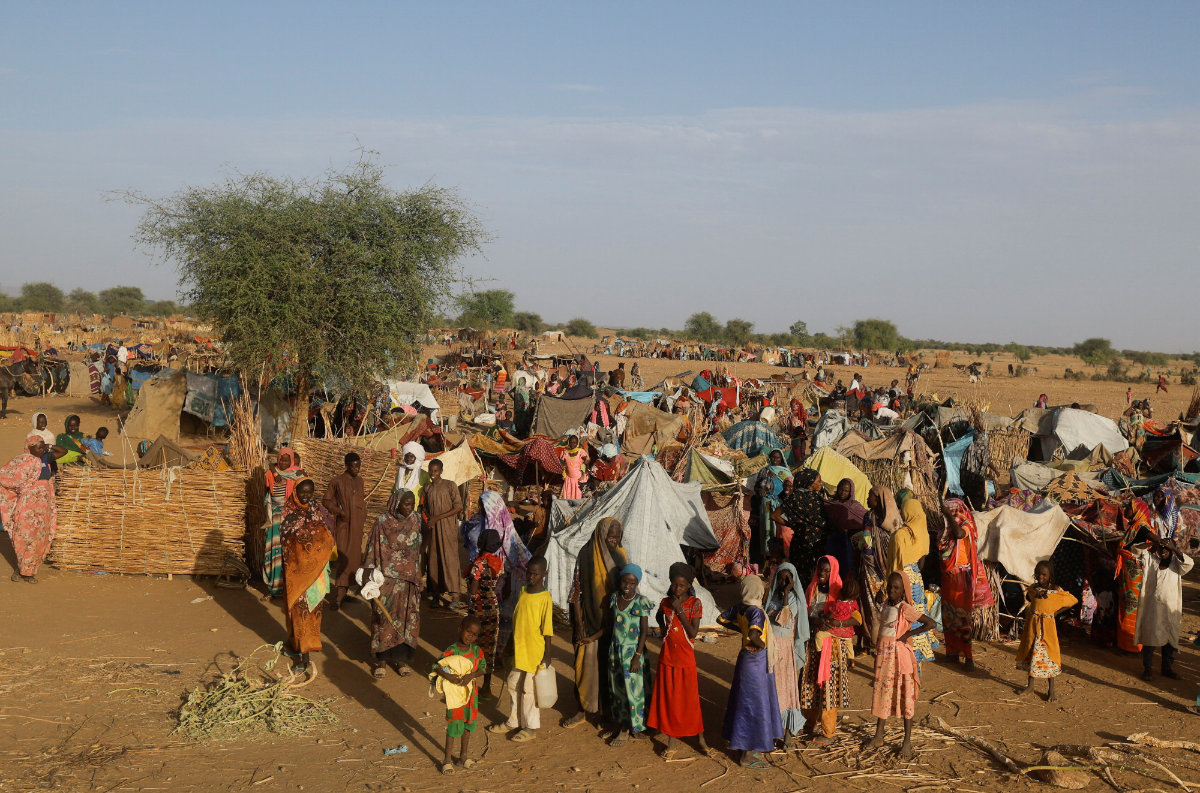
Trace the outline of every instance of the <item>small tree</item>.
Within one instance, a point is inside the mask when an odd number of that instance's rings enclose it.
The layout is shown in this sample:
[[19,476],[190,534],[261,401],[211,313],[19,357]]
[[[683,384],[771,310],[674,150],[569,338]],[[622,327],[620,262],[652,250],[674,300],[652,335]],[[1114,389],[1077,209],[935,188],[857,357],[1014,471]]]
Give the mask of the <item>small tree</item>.
[[593,338],[598,335],[596,328],[589,320],[582,318],[576,318],[569,321],[566,325],[564,331],[566,335],[570,336],[586,338]]
[[513,316],[513,327],[522,332],[531,335],[539,333],[544,329],[545,325],[540,315],[532,312],[516,312]]
[[168,300],[161,300],[148,303],[143,312],[151,316],[163,317],[173,315],[181,311],[174,301]]
[[100,291],[98,298],[103,313],[110,316],[140,314],[145,310],[146,302],[142,290],[135,286],[120,286]]
[[512,327],[514,323],[514,293],[506,290],[486,290],[463,295],[455,300],[461,312],[457,320],[463,325],[480,328]]
[[735,318],[727,321],[724,334],[729,343],[735,346],[743,346],[749,342],[752,336],[753,330],[753,323],[739,318]]
[[861,350],[888,351],[896,351],[900,346],[901,338],[894,324],[890,321],[879,319],[856,320],[850,332],[854,345]]
[[93,293],[80,288],[73,289],[67,298],[66,309],[69,312],[79,314],[95,314],[100,313],[100,302],[97,296]]
[[195,314],[213,324],[234,367],[256,381],[263,366],[293,362],[298,366],[296,411],[292,437],[303,437],[307,424],[310,375],[315,372],[362,389],[417,358],[420,339],[449,300],[460,258],[478,249],[486,235],[478,220],[453,191],[429,185],[402,194],[384,183],[382,168],[366,157],[351,168],[312,181],[275,177],[264,173],[238,174],[213,187],[188,187],[162,200],[126,192],[124,199],[147,207],[135,238],[179,265],[181,290]]
[[1073,353],[1087,364],[1095,366],[1102,366],[1112,359],[1116,354],[1109,340],[1097,337],[1088,339],[1073,346]]
[[799,346],[806,346],[810,343],[811,339],[808,331],[806,322],[797,320],[789,328],[789,333],[793,339],[793,343]]
[[722,328],[713,315],[708,312],[696,312],[687,319],[684,328],[685,334],[697,341],[708,342],[718,341],[722,335]]
[[24,283],[21,290],[21,310],[33,311],[54,312],[62,310],[65,304],[65,296],[61,289],[48,282]]

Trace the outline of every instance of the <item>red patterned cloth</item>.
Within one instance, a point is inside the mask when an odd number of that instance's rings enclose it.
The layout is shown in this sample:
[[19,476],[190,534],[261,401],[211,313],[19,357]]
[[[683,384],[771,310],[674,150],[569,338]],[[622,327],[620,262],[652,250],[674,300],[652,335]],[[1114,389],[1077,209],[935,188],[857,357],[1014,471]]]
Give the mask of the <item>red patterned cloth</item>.
[[545,471],[550,474],[561,474],[563,470],[563,465],[555,447],[547,439],[540,437],[534,437],[518,453],[498,455],[498,460],[521,473],[529,464],[536,463]]
[[704,492],[702,498],[714,532],[719,542],[719,548],[704,557],[704,564],[711,570],[717,573],[731,573],[737,568],[745,569],[749,562],[748,556],[750,537],[748,514],[743,508],[744,499],[740,493],[735,494],[730,501],[727,496],[719,499],[712,493]]

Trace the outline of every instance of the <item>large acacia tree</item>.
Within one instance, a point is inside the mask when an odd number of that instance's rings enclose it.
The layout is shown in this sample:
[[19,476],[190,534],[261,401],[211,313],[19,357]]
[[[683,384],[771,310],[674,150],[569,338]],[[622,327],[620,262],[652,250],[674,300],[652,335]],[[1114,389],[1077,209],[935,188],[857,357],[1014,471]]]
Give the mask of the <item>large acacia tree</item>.
[[232,363],[253,382],[264,365],[278,365],[286,358],[298,366],[298,390],[305,395],[313,372],[362,387],[416,359],[420,335],[432,325],[460,277],[460,259],[478,250],[487,236],[478,219],[453,190],[429,185],[400,193],[385,183],[381,166],[366,158],[349,168],[317,180],[282,178],[263,173],[237,174],[214,186],[188,187],[162,199],[127,192],[125,199],[147,206],[134,238],[180,268],[180,292],[197,315],[213,324]]

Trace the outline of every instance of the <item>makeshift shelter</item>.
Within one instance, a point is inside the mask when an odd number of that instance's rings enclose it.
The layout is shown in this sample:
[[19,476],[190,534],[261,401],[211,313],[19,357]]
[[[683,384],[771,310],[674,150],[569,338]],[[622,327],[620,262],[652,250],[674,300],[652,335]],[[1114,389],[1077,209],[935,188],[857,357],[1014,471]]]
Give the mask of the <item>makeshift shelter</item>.
[[523,473],[531,464],[542,471],[551,476],[560,476],[563,470],[562,461],[558,454],[556,447],[547,439],[543,437],[534,437],[524,444],[519,451],[513,454],[501,454],[496,458],[504,464],[519,473]]
[[852,480],[855,486],[855,499],[865,506],[868,493],[872,485],[868,477],[850,461],[832,448],[827,446],[812,454],[805,462],[803,467],[817,471],[823,483],[827,495],[833,495],[839,482],[846,477]]
[[974,513],[979,537],[979,557],[985,561],[1002,565],[1009,574],[1027,584],[1032,583],[1036,562],[1050,559],[1071,522],[1066,513],[1054,501],[1044,500],[1028,511],[1005,505],[989,511]]
[[712,552],[703,554],[704,565],[713,573],[738,577],[747,570],[749,562],[749,545],[751,533],[749,522],[749,501],[740,487],[730,489],[703,489],[701,497],[714,533],[718,541],[718,548]]
[[[545,554],[548,568],[547,585],[556,604],[565,609],[572,582],[577,555],[592,536],[599,521],[610,516],[618,519],[624,528],[623,545],[630,559],[642,567],[644,574],[638,591],[657,606],[669,589],[667,571],[672,563],[685,561],[680,545],[686,545],[701,551],[714,551],[719,545],[702,503],[699,484],[674,482],[656,461],[643,457],[638,460],[625,476],[612,488],[596,497],[579,502],[556,501],[550,519],[551,537]],[[697,595],[703,603],[702,625],[714,625],[719,612],[711,595],[697,584]]]
[[139,390],[137,399],[121,430],[135,444],[141,440],[153,440],[161,436],[178,442],[180,435],[180,416],[188,390],[185,372],[181,370],[163,370],[146,381]]
[[736,482],[737,478],[734,466],[730,462],[704,453],[693,447],[687,450],[684,456],[675,466],[673,479],[682,482],[699,482],[703,489],[725,487]]
[[428,385],[421,383],[396,380],[389,380],[385,382],[391,402],[391,408],[415,405],[431,410],[431,419],[434,424],[439,424],[439,413],[440,405]]
[[574,399],[562,399],[543,394],[538,401],[533,422],[532,434],[558,439],[578,430],[586,424],[595,406],[595,399],[590,394],[582,398]]
[[814,451],[834,444],[849,430],[849,422],[846,416],[842,411],[831,408],[824,413],[818,420],[812,436],[812,447]]
[[650,454],[654,449],[676,441],[685,424],[684,416],[664,412],[648,405],[630,401],[624,409],[626,421],[620,450],[628,454]]
[[1054,436],[1066,455],[1070,455],[1081,446],[1090,451],[1101,445],[1114,454],[1125,450],[1129,445],[1114,421],[1107,418],[1088,411],[1068,408],[1063,408],[1057,411],[1054,420]]
[[730,448],[739,450],[751,457],[777,449],[781,450],[786,446],[769,426],[761,422],[755,421],[744,421],[736,423],[722,433],[724,440]]
[[171,574],[218,575],[229,572],[230,560],[243,560],[246,507],[246,475],[244,471],[202,471],[174,468],[151,471],[97,468],[93,466],[64,466],[58,471],[58,530],[48,559],[59,569],[95,571],[122,574]]
[[903,488],[909,488],[922,504],[934,527],[941,526],[941,501],[935,469],[936,457],[919,435],[909,430],[902,430],[876,440],[869,440],[857,430],[851,430],[833,448],[867,476],[873,485],[884,485],[896,492]]

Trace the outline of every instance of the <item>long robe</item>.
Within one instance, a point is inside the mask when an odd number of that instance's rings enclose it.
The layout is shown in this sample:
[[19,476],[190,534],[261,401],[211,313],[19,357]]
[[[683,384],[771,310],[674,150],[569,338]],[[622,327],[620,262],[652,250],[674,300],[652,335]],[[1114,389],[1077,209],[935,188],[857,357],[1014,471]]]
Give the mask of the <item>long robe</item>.
[[1168,564],[1164,566],[1157,555],[1145,545],[1133,548],[1140,558],[1143,574],[1134,638],[1134,643],[1148,647],[1158,647],[1169,644],[1178,649],[1183,606],[1182,577],[1192,569],[1194,562],[1190,556],[1173,554]]
[[340,591],[348,588],[353,575],[361,565],[363,552],[363,537],[366,514],[365,487],[362,477],[343,473],[331,480],[322,504],[335,518],[334,535],[338,551],[335,585]]
[[[425,486],[422,496],[422,503],[428,532],[430,536],[427,591],[435,595],[460,595],[466,591],[460,559],[460,535],[457,515],[462,510],[463,504],[457,485],[444,478]],[[435,523],[432,518],[452,510],[454,514]]]
[[281,530],[288,633],[293,649],[301,653],[321,650],[321,609],[330,584],[329,560],[335,549],[334,539],[329,529],[331,518],[320,504],[301,505],[294,497],[287,505],[281,523]]
[[363,566],[380,570],[384,579],[372,610],[372,652],[383,653],[402,644],[415,649],[419,641],[421,580],[420,560],[422,539],[420,514],[415,511],[406,518],[399,515],[381,515],[372,526]]
[[44,465],[41,459],[23,451],[0,469],[0,520],[11,538],[16,554],[19,573],[24,576],[35,576],[51,545],[57,529],[57,515],[54,489],[51,481],[40,479]]

